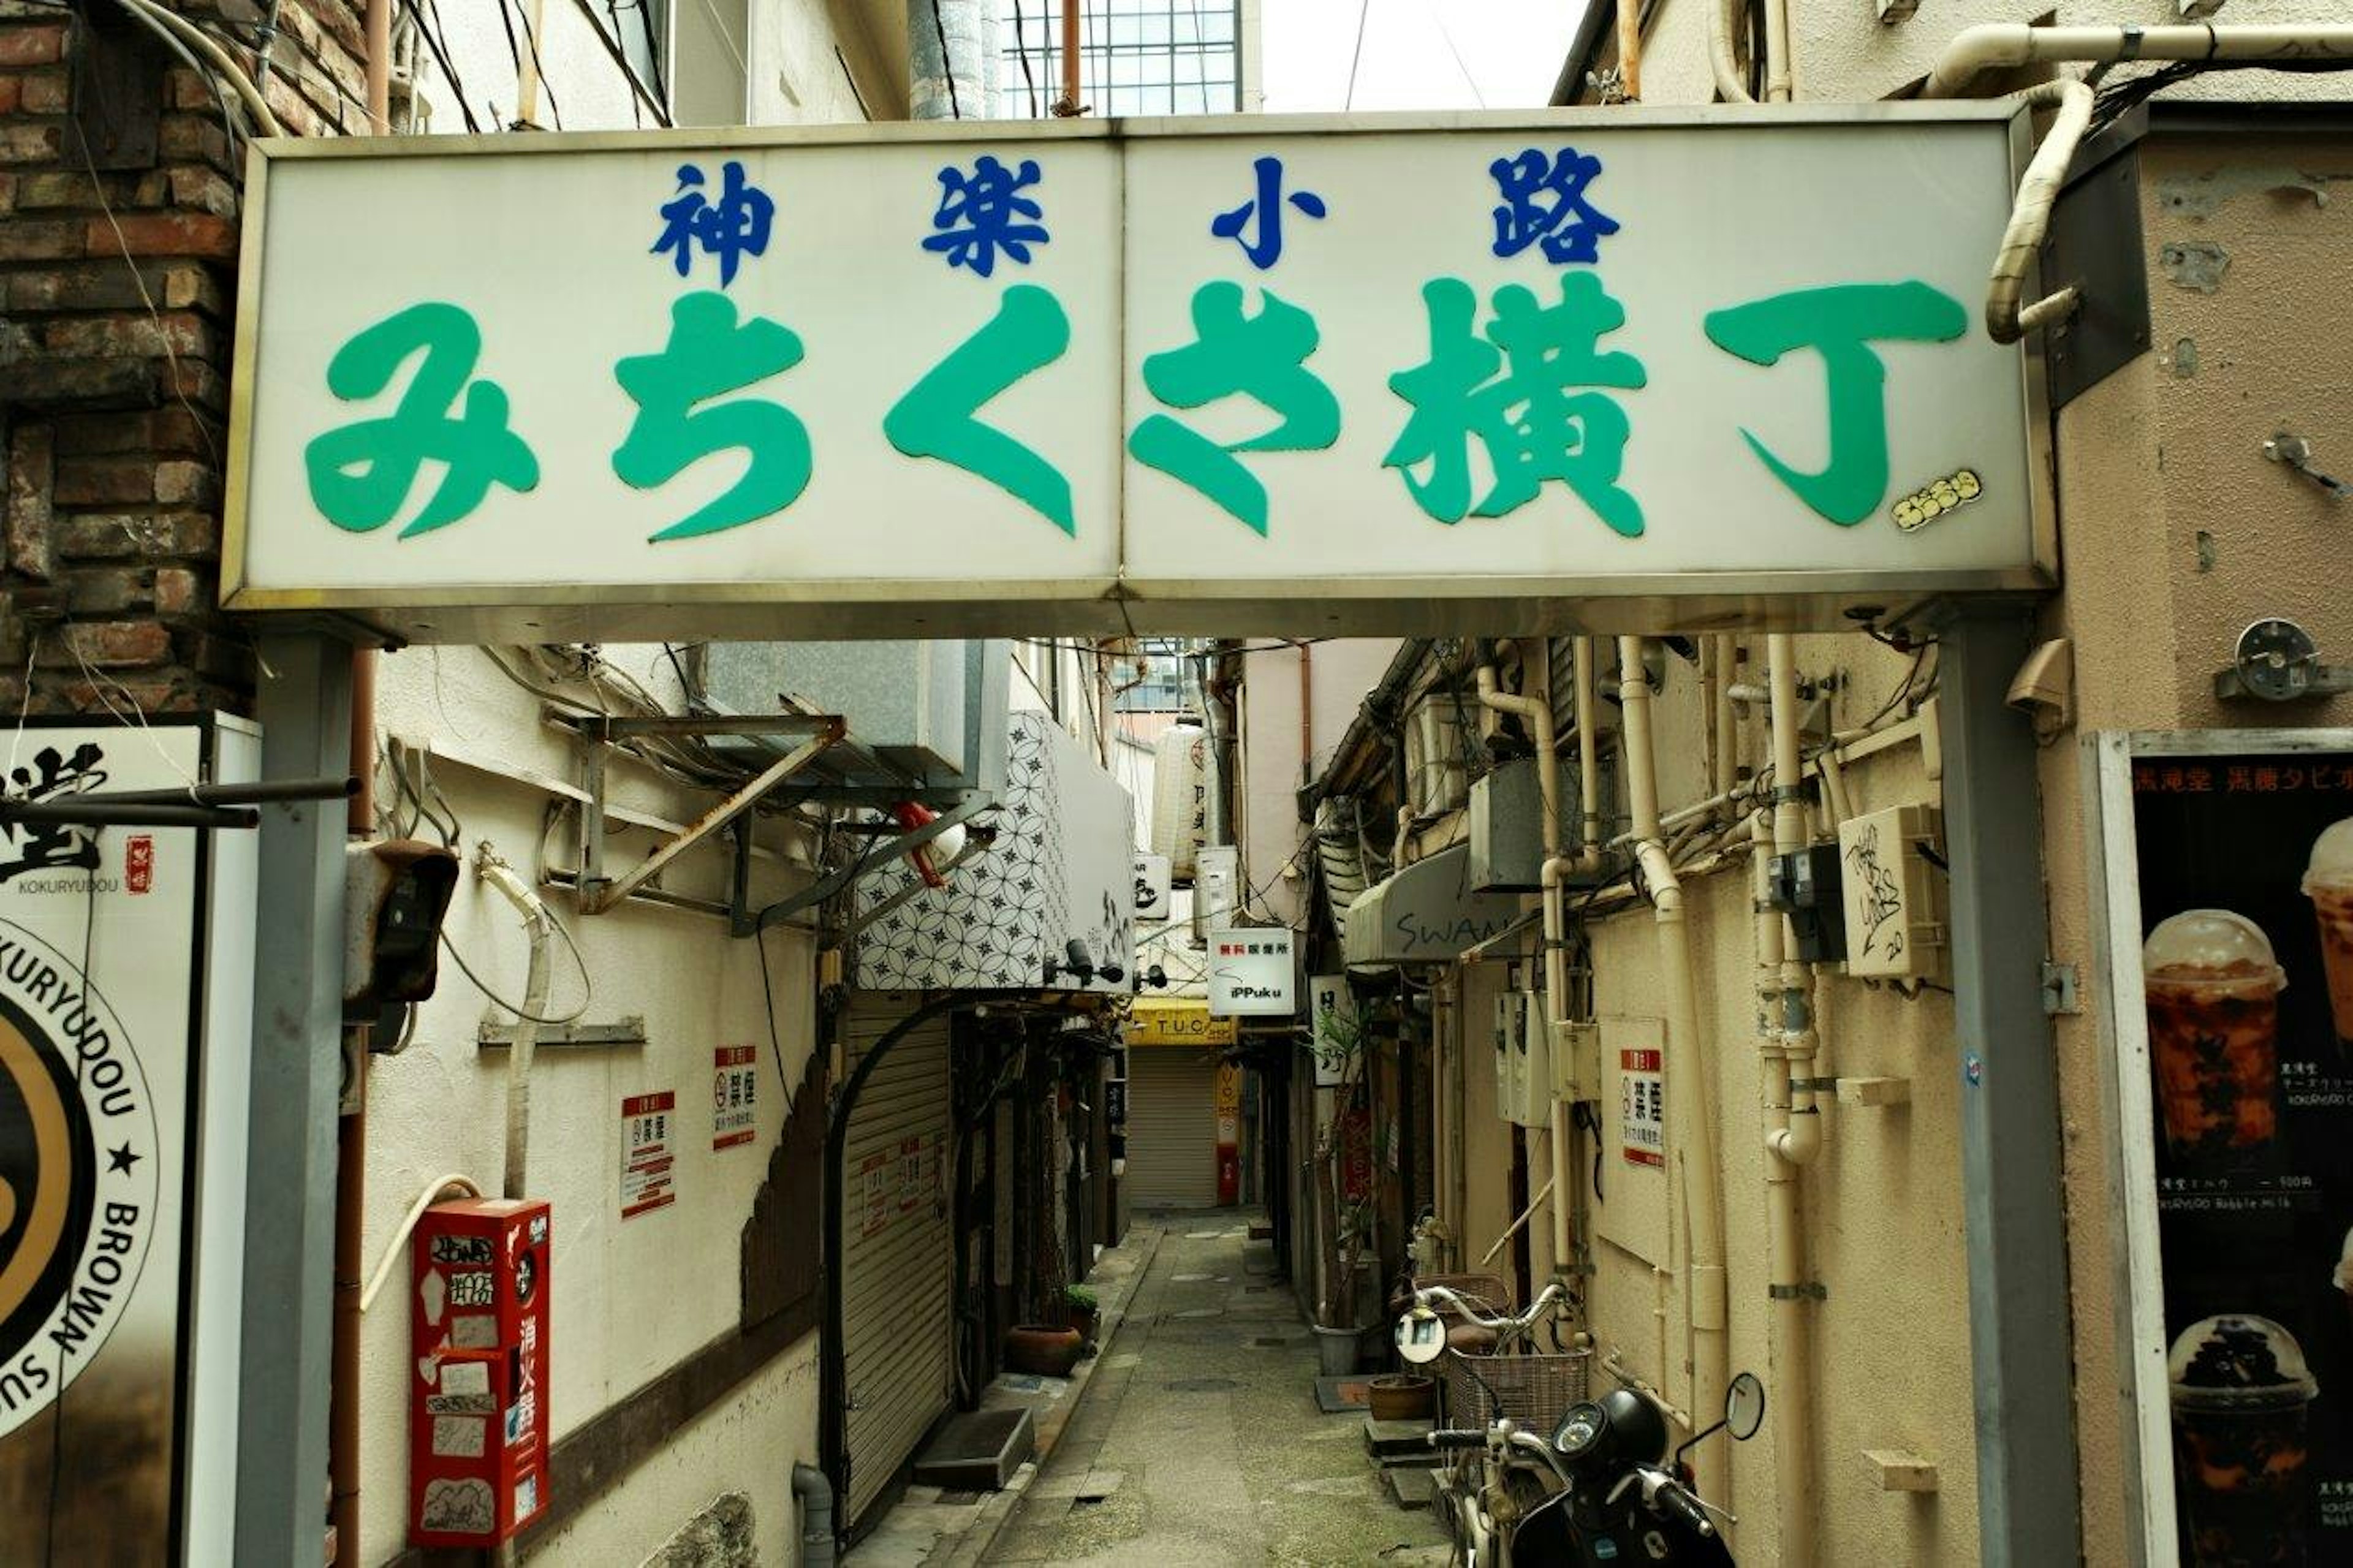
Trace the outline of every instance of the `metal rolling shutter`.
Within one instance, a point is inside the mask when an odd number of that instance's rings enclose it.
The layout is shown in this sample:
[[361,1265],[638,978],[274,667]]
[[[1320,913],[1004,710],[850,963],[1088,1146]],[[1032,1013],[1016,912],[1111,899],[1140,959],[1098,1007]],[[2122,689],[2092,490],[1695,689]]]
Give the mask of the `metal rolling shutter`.
[[[949,1018],[927,1021],[893,1047],[866,1085],[849,1123],[844,1167],[843,1272],[847,1448],[850,1469],[847,1515],[853,1527],[953,1400],[952,1315],[953,1238],[945,1198],[951,1129]],[[877,1038],[921,1002],[916,995],[859,994],[844,1025],[849,1068]]]
[[1211,1206],[1217,1199],[1215,1085],[1216,1058],[1188,1047],[1136,1048],[1130,1050],[1124,1187],[1134,1205]]

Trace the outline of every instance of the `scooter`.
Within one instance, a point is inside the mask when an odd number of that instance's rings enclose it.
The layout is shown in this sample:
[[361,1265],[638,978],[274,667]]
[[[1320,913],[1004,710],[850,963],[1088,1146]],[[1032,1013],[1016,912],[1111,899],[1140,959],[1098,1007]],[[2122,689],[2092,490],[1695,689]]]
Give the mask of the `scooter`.
[[[1631,1387],[1569,1406],[1547,1438],[1501,1419],[1483,1430],[1440,1430],[1430,1434],[1431,1447],[1442,1450],[1484,1450],[1490,1484],[1514,1461],[1536,1461],[1558,1485],[1539,1501],[1508,1510],[1514,1516],[1504,1529],[1477,1528],[1504,1523],[1476,1506],[1471,1530],[1458,1530],[1458,1559],[1468,1568],[1620,1568],[1644,1563],[1679,1568],[1736,1568],[1715,1522],[1732,1516],[1698,1498],[1684,1481],[1683,1458],[1694,1446],[1721,1430],[1745,1442],[1761,1427],[1766,1399],[1762,1382],[1746,1372],[1733,1379],[1721,1421],[1694,1435],[1670,1455],[1667,1422],[1657,1404]],[[1398,1324],[1395,1342],[1403,1360],[1424,1365],[1447,1352],[1444,1328],[1424,1300]],[[1493,1484],[1471,1489],[1466,1501],[1482,1504],[1494,1492]]]
[[1626,1568],[1630,1564],[1668,1564],[1679,1568],[1736,1568],[1715,1521],[1732,1516],[1698,1497],[1685,1482],[1684,1457],[1694,1446],[1721,1430],[1744,1442],[1761,1427],[1766,1399],[1762,1384],[1753,1373],[1742,1373],[1731,1382],[1723,1419],[1690,1437],[1669,1457],[1667,1424],[1655,1403],[1635,1390],[1623,1388],[1569,1408],[1552,1435],[1550,1446],[1560,1458],[1568,1484],[1524,1518],[1513,1538],[1513,1562],[1521,1564],[1574,1564],[1580,1568]]

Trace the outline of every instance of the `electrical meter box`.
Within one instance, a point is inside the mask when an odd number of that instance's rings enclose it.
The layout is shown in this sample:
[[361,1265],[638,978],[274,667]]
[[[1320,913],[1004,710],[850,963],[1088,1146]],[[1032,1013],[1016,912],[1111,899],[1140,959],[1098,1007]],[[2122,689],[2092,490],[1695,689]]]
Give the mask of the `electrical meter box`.
[[1891,808],[1844,821],[1839,830],[1843,890],[1844,955],[1850,975],[1869,978],[1934,978],[1945,971],[1948,943],[1945,873],[1931,858],[1941,837],[1941,813],[1934,806],[1916,805]]
[[1500,1119],[1525,1127],[1548,1127],[1553,1085],[1549,1037],[1540,994],[1511,989],[1495,999],[1495,1041],[1497,1052],[1497,1109]]
[[1601,1096],[1599,1026],[1591,1021],[1564,1020],[1551,1026],[1552,1098],[1564,1102],[1598,1101]]
[[1787,915],[1796,948],[1791,956],[1809,963],[1838,963],[1846,957],[1841,847],[1824,843],[1772,858],[1769,865],[1770,905]]
[[544,1201],[476,1199],[435,1205],[421,1219],[412,1239],[409,1540],[414,1546],[491,1548],[511,1539],[547,1507],[549,1444],[549,1298],[550,1208]]

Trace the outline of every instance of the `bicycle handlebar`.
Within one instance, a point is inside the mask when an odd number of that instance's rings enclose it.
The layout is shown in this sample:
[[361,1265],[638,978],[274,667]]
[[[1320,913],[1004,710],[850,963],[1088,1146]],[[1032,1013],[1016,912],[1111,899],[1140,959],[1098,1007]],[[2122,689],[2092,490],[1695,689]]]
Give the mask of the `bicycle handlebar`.
[[1566,1299],[1567,1291],[1557,1281],[1546,1286],[1528,1308],[1521,1314],[1492,1317],[1481,1313],[1462,1295],[1445,1286],[1419,1287],[1414,1293],[1417,1304],[1428,1309],[1440,1301],[1449,1305],[1472,1324],[1496,1331],[1524,1331],[1531,1327],[1551,1308]]

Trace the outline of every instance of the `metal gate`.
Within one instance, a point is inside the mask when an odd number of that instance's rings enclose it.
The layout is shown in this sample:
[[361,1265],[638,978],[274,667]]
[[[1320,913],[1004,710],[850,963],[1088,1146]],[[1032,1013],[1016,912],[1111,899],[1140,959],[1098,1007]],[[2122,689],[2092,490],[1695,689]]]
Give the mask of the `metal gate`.
[[[950,1020],[943,1016],[927,1021],[893,1047],[865,1087],[849,1122],[844,1168],[842,1233],[846,1444],[849,1472],[847,1520],[854,1527],[953,1399],[952,1316],[953,1228],[949,1219],[947,1161],[951,1153]],[[860,993],[854,997],[845,1025],[844,1043],[850,1070],[872,1042],[921,1003],[918,994]]]
[[1184,1047],[1130,1050],[1124,1184],[1132,1204],[1138,1206],[1211,1206],[1217,1201],[1217,1125],[1214,1103],[1217,1057]]

